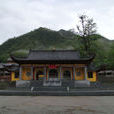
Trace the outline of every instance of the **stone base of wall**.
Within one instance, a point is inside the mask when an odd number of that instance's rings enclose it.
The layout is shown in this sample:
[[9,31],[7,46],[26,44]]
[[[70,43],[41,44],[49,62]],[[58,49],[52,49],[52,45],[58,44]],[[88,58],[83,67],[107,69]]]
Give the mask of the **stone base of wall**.
[[80,81],[75,81],[74,86],[75,87],[90,87],[90,81],[86,80],[78,80]]
[[16,82],[16,87],[31,87],[29,86],[33,87],[37,87],[48,86],[54,86],[52,87],[56,86],[60,86],[58,87],[64,86],[62,87],[66,86],[65,87],[69,86],[70,87],[90,87],[90,81],[86,80],[81,80],[77,81],[79,80],[75,81],[63,81],[57,80],[53,81],[53,80],[44,81],[40,81],[41,82],[43,83],[40,83],[40,86],[39,83],[39,81],[27,81],[23,80],[19,80],[17,81]]
[[16,81],[16,87],[30,87],[30,81],[23,80],[20,80]]
[[62,82],[57,78],[49,78],[48,80],[44,80],[43,85],[44,86],[54,86],[52,87],[56,86],[54,87],[58,86],[62,86]]

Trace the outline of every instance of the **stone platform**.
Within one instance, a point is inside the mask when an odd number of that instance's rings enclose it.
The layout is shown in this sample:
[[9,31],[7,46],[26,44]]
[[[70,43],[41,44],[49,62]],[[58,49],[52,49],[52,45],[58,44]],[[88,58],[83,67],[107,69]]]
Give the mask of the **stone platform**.
[[[71,81],[62,80],[62,82],[57,80],[56,81],[51,80],[52,82],[50,85],[50,81],[43,83],[43,81],[17,81],[16,86],[16,87],[7,88],[6,90],[0,90],[0,95],[7,96],[113,96],[114,94],[114,84],[106,84],[96,83],[92,83],[86,84],[89,82],[83,81],[79,82]],[[56,82],[57,81],[57,84]],[[88,85],[90,86],[87,86]]]
[[52,79],[51,78],[48,80],[36,80],[26,81],[22,80],[16,81],[16,87],[31,87],[29,88],[34,87],[90,87],[90,82],[87,80],[78,80],[80,81],[76,80],[78,81],[72,80],[66,80]]
[[11,90],[0,90],[0,96],[114,96],[114,90],[92,90],[90,91],[91,90],[86,90],[72,91],[28,91],[30,90],[25,91]]

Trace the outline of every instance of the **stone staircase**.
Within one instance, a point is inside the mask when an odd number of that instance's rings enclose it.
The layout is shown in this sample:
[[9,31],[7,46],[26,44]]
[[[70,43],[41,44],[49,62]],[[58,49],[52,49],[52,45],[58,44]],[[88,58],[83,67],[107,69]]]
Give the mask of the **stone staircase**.
[[47,86],[43,87],[45,86],[41,87],[34,87],[33,91],[48,91],[46,92],[51,91],[56,91],[54,92],[61,91],[67,91],[67,87],[61,87],[57,86],[59,87],[55,86],[57,87],[53,86],[55,87],[51,86],[50,88],[50,86],[46,87]]
[[67,80],[56,80],[58,79],[54,80],[50,79],[51,80],[39,80],[23,81],[19,81],[17,82],[18,86],[17,87],[20,91],[21,89],[27,91],[25,90],[36,91],[67,91],[65,92],[69,91],[73,91],[84,90],[89,90],[101,88],[99,83],[90,83],[88,85],[88,82],[84,81],[79,82],[81,81]]
[[86,88],[90,87],[86,84],[88,84],[88,82],[82,81],[77,83],[73,80],[62,80],[54,79],[56,80],[51,79],[49,80],[36,81],[32,81],[31,80],[30,85],[31,90],[36,91],[69,91],[73,89],[73,90],[77,90],[78,88],[78,90],[82,88]]
[[44,80],[43,82],[43,86],[51,86],[55,87],[62,86],[62,81],[57,78],[53,78],[55,79],[51,78],[48,80]]

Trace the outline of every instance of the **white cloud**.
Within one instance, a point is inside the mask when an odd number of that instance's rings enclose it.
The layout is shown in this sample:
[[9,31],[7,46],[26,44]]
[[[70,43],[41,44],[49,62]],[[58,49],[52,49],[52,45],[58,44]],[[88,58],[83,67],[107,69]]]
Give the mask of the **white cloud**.
[[113,11],[114,13],[114,6],[113,8],[114,2],[113,0],[94,0],[96,1],[88,0],[62,0],[0,0],[0,43],[2,43],[8,39],[9,38],[23,34],[37,28],[41,26],[43,27],[47,27],[51,29],[57,30],[62,29],[68,29],[75,28],[77,21],[78,18],[77,17],[79,14],[86,13],[88,16],[93,17],[94,20],[97,24],[98,28],[98,32],[104,36],[105,36],[110,39],[114,39],[114,35],[113,32],[114,26],[113,22],[114,16]]

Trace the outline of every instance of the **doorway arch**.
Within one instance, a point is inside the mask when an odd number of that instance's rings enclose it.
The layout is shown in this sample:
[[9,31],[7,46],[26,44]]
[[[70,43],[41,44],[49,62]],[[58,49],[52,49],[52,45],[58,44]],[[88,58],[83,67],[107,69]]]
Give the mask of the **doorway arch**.
[[57,69],[51,69],[49,72],[49,78],[58,78],[58,73]]
[[39,80],[40,79],[40,75],[44,75],[43,71],[39,70],[38,70],[36,74],[36,80]]
[[69,70],[65,70],[63,73],[64,80],[65,79],[71,80],[71,72]]

